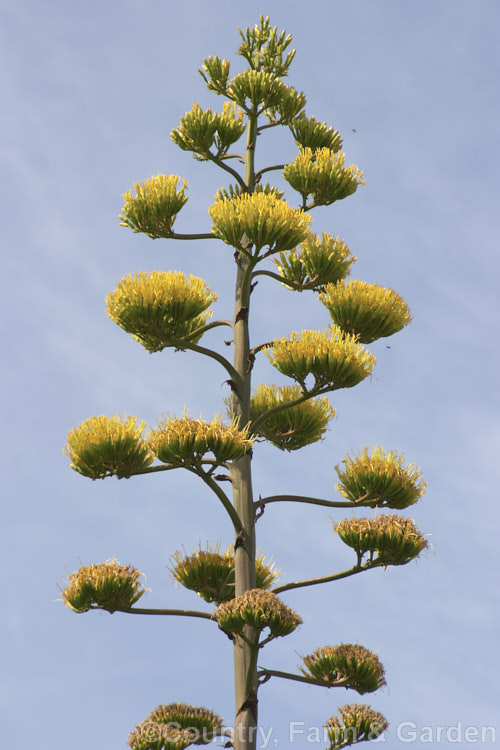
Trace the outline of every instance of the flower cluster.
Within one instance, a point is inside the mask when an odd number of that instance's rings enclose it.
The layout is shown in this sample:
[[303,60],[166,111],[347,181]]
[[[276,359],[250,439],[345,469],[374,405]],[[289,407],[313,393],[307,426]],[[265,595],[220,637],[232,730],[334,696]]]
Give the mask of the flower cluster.
[[171,132],[171,140],[182,149],[194,152],[202,161],[209,154],[211,147],[215,145],[217,157],[224,155],[232,144],[239,140],[247,127],[243,120],[244,113],[228,102],[224,103],[222,113],[213,113],[210,109],[204,110],[195,101],[192,110],[184,115],[181,119],[179,127]]
[[417,557],[422,551],[428,547],[428,543],[411,519],[395,515],[383,515],[373,518],[358,518],[346,519],[334,524],[334,529],[345,544],[353,548],[357,553],[359,560],[368,552],[370,561],[382,565],[404,565]]
[[292,249],[306,238],[309,230],[310,216],[299,209],[292,208],[273,193],[256,192],[251,194],[245,193],[230,200],[217,200],[209,207],[209,214],[213,222],[213,231],[216,236],[237,249],[241,248],[243,238],[259,252],[265,246],[269,246],[272,253]]
[[77,571],[69,575],[69,584],[62,592],[64,603],[77,613],[82,613],[92,609],[103,609],[112,613],[118,610],[129,610],[146,591],[138,581],[142,573],[131,566],[122,566],[114,559],[101,563],[82,567]]
[[414,463],[404,465],[404,455],[393,451],[386,452],[382,446],[374,446],[370,453],[366,447],[353,457],[347,456],[343,459],[344,469],[337,465],[335,469],[340,480],[336,487],[344,497],[354,503],[361,501],[365,504],[372,501],[374,506],[398,509],[403,509],[417,502],[424,493],[427,485],[423,478],[421,472]]
[[171,236],[175,219],[177,215],[188,199],[184,192],[187,187],[187,182],[183,179],[180,187],[181,178],[177,176],[158,175],[141,183],[137,183],[133,186],[137,195],[133,196],[130,190],[124,194],[124,202],[123,213],[120,217],[122,226],[130,227],[135,232],[142,232],[154,239]]
[[[234,598],[235,574],[235,553],[232,545],[225,551],[220,552],[218,543],[214,549],[210,548],[197,550],[191,555],[187,555],[177,552],[173,555],[173,563],[171,570],[173,577],[185,587],[196,592],[204,601],[219,604]],[[267,589],[278,576],[273,564],[269,565],[264,562],[265,558],[263,554],[255,559],[256,588]]]
[[76,428],[70,429],[64,451],[69,456],[71,468],[84,476],[96,479],[114,475],[120,478],[129,477],[146,469],[153,461],[154,457],[147,443],[141,436],[146,425],[135,417],[119,416],[107,417],[103,415],[87,419]]
[[137,725],[128,737],[128,745],[134,750],[183,750],[192,744],[207,744],[222,733],[222,718],[213,712],[207,709],[182,703],[173,703],[166,705],[161,705],[152,711],[144,721]]
[[411,317],[408,306],[401,296],[392,289],[382,287],[376,284],[370,284],[357,280],[351,280],[347,282],[341,281],[327,285],[319,296],[320,301],[326,306],[334,323],[341,327],[344,331],[355,334],[361,343],[370,343],[378,338],[390,336],[399,331],[411,321]]
[[270,410],[277,409],[266,417],[256,432],[281,450],[296,450],[320,440],[325,432],[327,424],[336,414],[326,397],[308,400],[293,406],[287,406],[301,397],[302,393],[298,386],[285,386],[281,387],[260,384],[251,397],[250,406],[250,417],[253,422]]
[[307,330],[300,335],[294,331],[289,337],[274,341],[265,351],[270,363],[283,374],[294,379],[305,389],[306,378],[311,375],[314,379],[314,389],[310,388],[307,390],[335,390],[341,388],[355,386],[370,374],[375,363],[375,357],[360,344],[353,335],[344,333],[341,329],[335,326],[330,326],[330,330],[323,331]]
[[253,437],[249,435],[248,426],[240,430],[238,420],[233,420],[229,425],[225,425],[218,414],[211,422],[206,422],[200,419],[192,419],[186,413],[183,417],[177,418],[167,417],[160,421],[157,428],[151,431],[148,443],[151,449],[160,461],[177,466],[198,465],[203,461],[206,454],[213,454],[214,459],[208,459],[217,465],[239,458],[249,451],[254,441]]
[[311,233],[308,237],[300,246],[287,253],[280,253],[278,258],[273,260],[284,280],[291,282],[298,291],[305,289],[322,290],[326,284],[334,283],[345,278],[350,272],[350,268],[355,258],[350,252],[348,246],[337,237],[324,233],[320,236]]
[[330,128],[324,123],[317,121],[313,116],[309,118],[303,112],[288,125],[299,149],[310,148],[313,153],[319,149],[326,148],[335,153],[341,149],[342,145],[342,139],[339,133],[331,127]]
[[359,185],[365,184],[362,173],[355,165],[345,166],[345,154],[341,152],[336,152],[328,148],[321,148],[314,151],[310,148],[304,148],[298,155],[294,161],[286,166],[283,171],[283,178],[302,196],[304,203],[310,195],[316,206],[323,205],[329,205],[354,193]]
[[224,630],[234,634],[241,635],[245,626],[249,626],[259,631],[269,627],[270,633],[269,639],[290,634],[303,622],[300,616],[285,604],[272,592],[259,589],[251,589],[229,601],[223,603],[214,611],[214,616],[220,627]]
[[109,317],[144,346],[149,352],[157,352],[168,346],[182,347],[182,340],[196,342],[201,338],[203,331],[199,331],[211,315],[206,309],[217,299],[217,295],[209,288],[203,280],[192,275],[188,278],[181,272],[164,272],[154,271],[149,274],[144,272],[124,277],[117,285],[114,291],[109,293],[106,302]]
[[302,658],[305,668],[300,669],[305,676],[324,681],[326,686],[332,686],[339,683],[342,687],[354,689],[361,694],[375,691],[385,684],[384,669],[376,654],[359,645],[347,644],[341,644],[336,646],[326,646],[318,648],[315,652]]
[[368,705],[350,704],[338,708],[340,719],[336,716],[329,719],[325,725],[330,742],[329,750],[340,750],[353,744],[359,742],[373,740],[382,734],[388,727],[388,722],[382,714],[373,710]]

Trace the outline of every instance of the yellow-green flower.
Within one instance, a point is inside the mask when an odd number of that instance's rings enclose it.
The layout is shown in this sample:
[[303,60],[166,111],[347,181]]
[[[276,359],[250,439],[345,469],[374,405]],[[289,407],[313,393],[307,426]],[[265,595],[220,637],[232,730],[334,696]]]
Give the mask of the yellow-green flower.
[[382,287],[376,284],[370,284],[357,280],[351,280],[347,282],[341,281],[325,286],[323,293],[319,295],[319,299],[327,308],[333,321],[345,331],[356,335],[361,343],[369,343],[379,338],[389,336],[399,331],[412,320],[408,306],[401,296],[391,289]]
[[361,501],[373,501],[373,506],[403,509],[417,502],[424,493],[427,485],[423,479],[422,474],[415,464],[411,463],[404,465],[405,456],[394,451],[386,452],[382,446],[374,446],[370,453],[367,447],[363,448],[359,454],[352,457],[346,456],[343,461],[344,467],[343,471],[338,464],[335,468],[340,481],[336,486],[343,496],[354,503]]
[[196,706],[192,706],[182,703],[174,703],[166,705],[161,705],[152,711],[144,721],[137,725],[128,737],[128,745],[134,750],[183,750],[191,744],[207,744],[220,734],[222,729],[222,718],[210,710]]
[[330,326],[328,331],[303,331],[300,335],[294,331],[290,337],[277,340],[264,350],[272,365],[285,375],[294,379],[305,389],[308,376],[314,377],[314,386],[306,388],[309,392],[314,389],[331,390],[354,386],[370,375],[375,363],[375,357],[358,342],[354,336],[345,333],[337,326]]
[[82,567],[77,571],[69,575],[69,584],[62,592],[64,603],[77,613],[82,613],[92,609],[103,609],[112,613],[118,610],[129,610],[146,591],[138,580],[142,573],[131,566],[120,565],[114,558],[105,562]]
[[272,592],[261,589],[251,589],[241,595],[219,605],[213,615],[222,629],[234,634],[242,634],[245,624],[261,632],[264,628],[269,628],[271,637],[285,636],[294,631],[302,622],[300,616],[285,604]]
[[194,152],[201,159],[207,158],[212,146],[216,146],[216,157],[227,153],[228,148],[240,138],[246,129],[246,125],[243,120],[244,114],[242,110],[238,110],[235,105],[228,102],[225,103],[221,114],[213,113],[211,109],[203,110],[200,105],[194,102],[192,110],[181,119],[179,127],[171,132],[171,138],[181,149]]
[[300,669],[305,676],[324,681],[326,686],[331,686],[341,682],[343,687],[354,689],[361,694],[375,691],[385,685],[384,668],[376,654],[360,645],[346,644],[342,644],[335,646],[327,646],[321,647],[311,654],[302,658],[305,668]]
[[[299,449],[321,439],[328,423],[335,416],[335,411],[325,397],[311,399],[295,406],[283,408],[269,415],[256,431],[267,440],[280,449],[290,451]],[[281,387],[260,384],[251,397],[250,406],[250,418],[254,421],[269,410],[278,406],[282,407],[300,398],[302,393],[298,386],[285,386]]]
[[[198,465],[207,458],[217,465],[239,458],[249,451],[254,442],[254,438],[249,435],[248,426],[240,429],[238,419],[233,420],[229,425],[225,425],[218,414],[211,422],[206,422],[200,419],[192,419],[185,414],[184,417],[178,418],[167,417],[160,421],[157,428],[151,431],[148,443],[152,451],[162,462],[179,466],[188,465]],[[212,454],[215,459],[210,459],[206,454]]]
[[[214,548],[209,547],[205,550],[201,549],[197,550],[190,556],[177,551],[173,556],[173,564],[170,569],[174,578],[185,587],[196,592],[204,601],[219,604],[234,598],[235,575],[234,570],[235,558],[234,549],[232,545],[225,551],[221,551],[218,544]],[[264,562],[265,556],[257,556],[255,563],[256,581],[256,588],[268,589],[278,575],[273,564],[269,565]]]
[[167,346],[182,348],[181,340],[197,343],[203,334],[198,332],[212,315],[205,311],[218,297],[206,284],[203,280],[191,275],[187,278],[182,272],[163,272],[155,271],[149,274],[142,272],[124,277],[106,299],[108,314],[119,326],[129,333],[150,352],[160,351]]
[[279,259],[273,259],[281,276],[288,281],[308,289],[321,290],[326,284],[344,279],[350,272],[351,265],[357,259],[350,252],[348,246],[337,237],[324,233],[320,236],[311,233],[308,237],[300,246],[287,253],[279,253]]
[[272,73],[255,70],[244,70],[233,78],[228,87],[227,96],[247,111],[255,110],[260,106],[263,110],[269,108],[278,106],[287,88],[277,76]]
[[294,161],[286,166],[283,171],[283,178],[300,194],[305,202],[308,196],[312,196],[315,206],[327,205],[344,198],[354,193],[359,185],[365,184],[362,173],[355,165],[345,166],[345,153],[332,151],[328,148],[321,148],[314,151],[310,148],[304,148],[298,155]]
[[299,116],[292,120],[289,126],[297,145],[301,149],[309,148],[314,152],[321,148],[326,148],[335,153],[341,149],[342,145],[342,139],[339,133],[333,129],[333,127],[328,128],[327,124],[317,121],[313,116],[308,118],[303,111]]
[[428,547],[428,543],[411,519],[395,515],[384,515],[373,518],[358,518],[346,519],[334,524],[334,528],[344,543],[351,547],[356,551],[359,561],[367,553],[369,553],[369,561],[384,565],[404,565],[417,557],[422,551]]
[[388,722],[382,714],[371,709],[368,705],[350,704],[338,708],[340,719],[336,716],[329,719],[325,725],[330,742],[329,750],[340,750],[355,743],[375,739],[383,733],[388,727]]
[[176,176],[157,175],[141,183],[136,183],[134,187],[136,196],[129,189],[124,195],[124,202],[123,213],[120,217],[122,226],[130,227],[135,232],[142,232],[153,239],[171,236],[174,222],[177,215],[188,199],[184,192],[187,187],[187,182]]
[[83,475],[95,479],[115,475],[119,478],[129,477],[134,474],[142,471],[152,463],[154,456],[142,436],[145,426],[145,422],[139,422],[137,417],[119,416],[108,417],[102,415],[85,420],[76,428],[70,429],[64,451],[69,456],[71,468]]
[[257,253],[265,246],[269,246],[271,252],[278,252],[293,248],[307,237],[310,220],[310,216],[299,209],[294,209],[271,193],[256,192],[251,194],[243,194],[231,200],[217,200],[209,207],[209,214],[213,222],[213,231],[215,235],[237,249],[241,248],[243,239],[255,246]]

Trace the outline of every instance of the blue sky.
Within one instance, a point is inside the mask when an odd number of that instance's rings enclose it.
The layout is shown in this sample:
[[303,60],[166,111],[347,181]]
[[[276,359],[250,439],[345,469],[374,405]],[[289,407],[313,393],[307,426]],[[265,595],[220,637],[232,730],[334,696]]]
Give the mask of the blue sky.
[[[189,201],[178,220],[178,231],[207,231],[213,193],[227,181],[210,165],[197,163],[172,143],[168,135],[194,100],[217,109],[223,103],[207,92],[197,72],[205,55],[231,56],[238,45],[237,27],[252,26],[262,12],[293,35],[297,54],[288,82],[307,94],[307,111],[342,132],[347,159],[365,171],[366,183],[354,196],[314,213],[314,231],[341,235],[358,258],[352,276],[397,289],[410,305],[414,323],[390,340],[372,345],[378,361],[373,378],[352,389],[330,395],[338,416],[323,442],[291,455],[263,445],[256,453],[254,483],[256,494],[298,493],[334,499],[334,467],[348,452],[377,443],[404,453],[424,470],[429,490],[411,514],[434,548],[418,562],[282,596],[305,620],[301,630],[265,649],[261,665],[294,671],[299,657],[321,645],[354,641],[376,651],[386,668],[388,689],[366,697],[271,680],[260,693],[260,718],[281,747],[288,744],[288,721],[318,727],[346,702],[368,702],[391,721],[388,747],[407,745],[397,725],[411,721],[421,745],[423,727],[456,727],[498,725],[498,478],[498,176],[498,4],[493,0],[445,0],[402,3],[397,0],[311,0],[307,3],[226,1],[171,3],[158,0],[70,3],[57,0],[3,0],[2,5],[3,108],[2,145],[2,516],[2,634],[4,673],[2,733],[6,747],[34,745],[41,750],[123,748],[130,730],[159,703],[182,701],[211,708],[232,722],[232,656],[229,642],[205,621],[91,613],[78,617],[56,601],[67,570],[115,556],[145,571],[150,589],[143,606],[203,608],[192,593],[174,587],[165,567],[175,549],[193,550],[201,539],[231,543],[231,528],[219,505],[194,478],[178,471],[121,481],[90,482],[70,470],[62,451],[68,429],[95,414],[130,413],[153,425],[164,412],[211,416],[223,407],[225,373],[191,353],[148,354],[106,317],[104,298],[122,276],[136,270],[179,270],[201,276],[219,295],[215,316],[231,317],[234,268],[231,249],[221,243],[154,241],[120,227],[121,195],[136,182],[159,173],[183,175],[189,182]],[[351,551],[334,538],[331,522],[343,512],[276,503],[258,523],[258,544],[282,569],[284,582],[341,570],[352,564]],[[262,279],[252,298],[253,344],[299,329],[326,327],[329,315],[313,294],[295,294]],[[293,139],[284,131],[261,141],[260,166],[294,158]],[[255,382],[284,383],[263,360],[255,368]],[[222,345],[218,328],[206,337],[206,345]],[[295,735],[293,746],[310,747],[305,735]],[[452,733],[439,744],[454,745]]]

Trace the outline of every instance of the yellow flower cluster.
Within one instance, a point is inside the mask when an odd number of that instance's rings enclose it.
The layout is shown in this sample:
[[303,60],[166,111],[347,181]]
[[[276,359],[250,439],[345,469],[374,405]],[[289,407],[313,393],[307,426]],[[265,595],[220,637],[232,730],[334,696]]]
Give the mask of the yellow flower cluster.
[[185,415],[181,418],[173,418],[167,417],[159,422],[158,427],[151,431],[148,443],[151,449],[161,462],[179,466],[197,465],[209,454],[213,454],[215,464],[219,465],[231,460],[239,458],[249,451],[254,442],[254,438],[249,435],[248,426],[240,430],[238,419],[233,420],[229,425],[224,425],[222,420],[217,414],[211,422],[206,422],[200,419],[193,419]]
[[335,153],[341,149],[342,145],[342,139],[339,133],[333,129],[333,127],[328,128],[327,124],[317,121],[313,116],[309,118],[303,112],[301,115],[294,119],[289,126],[297,145],[301,149],[309,148],[314,152],[321,148],[326,148]]
[[362,343],[370,343],[379,338],[389,336],[399,331],[411,321],[411,317],[408,306],[401,296],[391,289],[357,280],[351,280],[347,282],[341,281],[327,285],[319,296],[320,300],[327,308],[333,321],[345,331],[355,334]]
[[178,703],[173,703],[166,705],[161,705],[152,711],[145,720],[136,726],[129,736],[127,744],[134,750],[183,750],[192,744],[207,744],[221,733],[223,723],[222,718],[210,710],[201,707]]
[[343,496],[355,504],[361,500],[373,501],[373,506],[403,509],[417,502],[424,493],[427,485],[423,479],[422,474],[415,464],[411,463],[404,465],[405,456],[394,451],[386,452],[382,446],[375,446],[370,453],[366,447],[361,450],[359,454],[352,457],[348,456],[343,460],[344,467],[343,471],[338,464],[335,468],[340,481],[335,487]]
[[[336,326],[330,326],[330,331],[303,331],[300,335],[294,331],[289,338],[282,338],[274,342],[264,350],[270,362],[283,374],[296,380],[302,387],[306,389],[306,378],[311,375],[314,379],[314,389],[335,390],[341,388],[354,386],[370,374],[375,363],[375,357],[356,341],[355,337],[344,332]],[[313,387],[308,387],[307,391],[312,391]]]
[[222,629],[235,634],[242,634],[245,624],[259,631],[269,627],[271,637],[285,636],[294,631],[303,622],[299,615],[286,605],[272,592],[259,589],[251,589],[229,601],[222,603],[213,614]]
[[384,515],[373,518],[358,518],[346,519],[334,524],[334,528],[344,543],[353,548],[360,558],[368,552],[370,561],[385,565],[403,565],[417,557],[424,549],[428,547],[428,543],[411,519],[395,515]]
[[328,646],[320,647],[312,654],[302,657],[305,668],[300,669],[305,676],[324,681],[327,686],[342,681],[342,686],[353,689],[362,694],[375,691],[385,685],[384,668],[376,654],[360,645],[346,644],[342,644],[335,646]]
[[283,450],[297,450],[321,439],[328,423],[335,416],[335,410],[331,406],[326,397],[309,400],[294,406],[286,407],[286,405],[300,398],[302,394],[299,386],[289,386],[277,387],[273,385],[260,384],[251,397],[250,406],[250,418],[254,421],[269,410],[280,406],[280,409],[269,415],[258,429],[258,433],[264,437],[275,446]]
[[365,184],[362,173],[355,165],[345,166],[345,153],[332,151],[328,148],[321,148],[314,151],[310,148],[304,148],[298,155],[294,161],[286,166],[283,171],[283,177],[306,201],[308,196],[312,196],[315,206],[327,205],[344,198],[354,193],[359,185]]
[[131,566],[122,566],[114,559],[101,563],[83,567],[69,575],[69,584],[62,592],[64,603],[77,613],[82,613],[92,609],[104,609],[112,613],[118,610],[128,610],[144,594],[145,590],[138,581],[142,573]]
[[[225,551],[221,551],[217,543],[214,550],[209,546],[206,550],[198,549],[191,556],[176,552],[173,557],[174,564],[171,568],[171,573],[177,581],[190,590],[196,591],[203,601],[219,603],[234,598],[235,575],[234,570],[234,549],[232,545]],[[279,574],[274,569],[274,565],[264,564],[265,556],[257,556],[255,561],[256,583],[257,588],[267,589]]]
[[195,101],[192,110],[184,115],[181,119],[179,127],[171,132],[171,138],[181,149],[194,152],[199,155],[201,159],[205,158],[214,144],[216,148],[216,156],[220,156],[226,153],[229,147],[239,139],[245,130],[246,126],[243,120],[244,114],[242,110],[238,110],[235,105],[228,102],[224,103],[222,113],[213,113],[210,109],[204,110]]
[[191,275],[187,278],[182,272],[163,272],[155,271],[149,274],[142,272],[124,277],[117,285],[114,291],[109,293],[106,301],[108,314],[119,326],[129,333],[150,352],[159,351],[168,346],[174,346],[181,348],[178,341],[172,342],[172,338],[190,341],[196,343],[203,334],[195,334],[205,323],[212,313],[204,312],[218,297],[206,284],[203,280]]
[[124,202],[123,213],[120,217],[122,226],[130,227],[134,232],[142,232],[153,239],[171,236],[174,222],[177,215],[188,199],[184,192],[187,187],[187,182],[176,176],[157,175],[141,183],[135,183],[136,196],[129,189],[124,195]]
[[388,722],[382,714],[373,710],[370,706],[359,704],[350,704],[338,708],[341,719],[336,716],[329,719],[325,725],[330,743],[328,750],[338,750],[350,746],[355,742],[369,741],[375,739],[383,733],[388,728]]
[[152,462],[154,457],[142,436],[143,431],[146,425],[135,417],[123,416],[107,417],[103,415],[87,419],[76,428],[70,429],[64,451],[69,456],[71,468],[83,475],[95,479],[115,475],[119,478],[128,477],[147,468]]
[[294,247],[306,238],[309,230],[310,216],[299,209],[294,209],[271,193],[257,192],[250,194],[243,194],[231,200],[217,200],[209,207],[209,214],[213,222],[214,234],[237,249],[241,248],[243,240],[255,246],[258,253],[263,246],[269,246],[272,252],[284,251]]
[[333,283],[345,278],[350,272],[351,265],[356,259],[350,252],[348,246],[337,237],[324,233],[320,236],[311,233],[301,245],[288,253],[280,253],[279,259],[273,259],[281,276],[292,283],[300,285],[308,289],[321,290],[327,283]]

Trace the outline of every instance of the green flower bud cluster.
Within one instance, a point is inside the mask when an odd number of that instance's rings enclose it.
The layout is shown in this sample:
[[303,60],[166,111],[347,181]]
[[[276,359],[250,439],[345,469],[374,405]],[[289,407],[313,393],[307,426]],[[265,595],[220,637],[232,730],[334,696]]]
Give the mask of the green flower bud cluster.
[[300,246],[287,253],[279,253],[279,259],[273,259],[281,276],[287,281],[291,282],[296,290],[311,289],[317,291],[323,290],[325,284],[334,283],[343,279],[350,273],[350,269],[356,258],[351,254],[347,245],[337,237],[324,233],[320,236],[311,233]]
[[338,684],[343,687],[354,689],[361,694],[375,691],[385,684],[384,669],[376,654],[361,646],[350,644],[341,644],[337,646],[326,646],[318,648],[313,654],[303,657],[304,667],[300,669],[305,676],[324,681],[326,686],[332,686]]
[[77,613],[82,613],[92,609],[103,609],[112,613],[118,610],[129,610],[140,598],[146,591],[138,581],[139,577],[143,575],[140,571],[130,566],[122,566],[114,558],[105,562],[82,567],[77,571],[69,575],[69,584],[62,592],[63,602]]
[[335,410],[331,406],[326,397],[305,401],[296,405],[286,408],[286,404],[291,403],[303,396],[299,386],[285,386],[281,387],[260,384],[251,397],[250,406],[250,417],[253,422],[269,410],[280,407],[278,410],[266,417],[257,430],[258,434],[282,450],[298,450],[321,439],[328,423],[335,416]]
[[182,179],[182,186],[178,188],[181,178],[177,176],[158,175],[140,183],[133,185],[137,195],[133,196],[130,190],[124,194],[124,202],[123,213],[120,217],[122,226],[130,227],[134,232],[142,232],[154,239],[171,236],[175,219],[177,215],[189,198],[184,193],[188,183]]
[[370,284],[355,279],[348,282],[341,281],[327,285],[319,296],[320,301],[326,306],[334,323],[347,332],[355,334],[361,343],[370,343],[378,338],[390,336],[402,329],[411,321],[411,317],[408,306],[401,296],[392,289],[382,287],[376,284]]
[[211,312],[204,312],[218,297],[206,284],[203,280],[191,275],[187,278],[182,272],[163,272],[155,271],[149,274],[142,272],[124,277],[118,284],[114,291],[109,293],[106,301],[109,317],[122,328],[129,333],[150,352],[160,351],[166,347],[171,346],[182,349],[182,340],[197,343],[203,334],[203,326],[211,316]]
[[[287,338],[283,338],[273,342],[265,351],[270,363],[283,374],[296,380],[305,391],[323,391],[355,386],[370,374],[375,363],[375,357],[356,341],[356,337],[345,333],[338,327],[330,326],[330,331],[305,330],[300,336],[295,331]],[[306,389],[306,378],[310,375],[314,377],[314,386]]]
[[[177,551],[173,556],[173,563],[170,569],[174,579],[188,589],[196,592],[204,601],[219,604],[234,598],[235,574],[235,559],[234,549],[232,545],[225,551],[221,552],[218,543],[214,549],[210,548],[197,550],[190,556]],[[265,558],[264,555],[255,557],[256,588],[268,589],[278,575],[273,564],[269,565],[264,562]]]
[[422,551],[428,547],[428,542],[410,519],[395,515],[385,515],[372,518],[358,518],[346,519],[334,524],[334,529],[344,543],[353,548],[356,552],[360,561],[365,554],[369,553],[369,561],[381,565],[404,565],[417,557]]
[[245,626],[249,626],[259,631],[269,627],[270,632],[269,639],[290,634],[303,622],[300,616],[287,606],[272,592],[259,589],[251,589],[229,601],[222,603],[213,614],[221,629],[237,635],[242,635]]
[[295,49],[288,52],[284,60],[283,55],[292,41],[292,36],[283,30],[278,37],[277,27],[271,28],[269,17],[265,17],[261,13],[260,20],[260,26],[255,25],[252,29],[246,28],[245,32],[238,30],[242,41],[237,53],[246,59],[252,69],[272,73],[277,76],[286,76],[295,54]]
[[344,167],[345,155],[341,152],[336,153],[328,148],[320,148],[314,151],[310,148],[304,148],[298,155],[294,161],[286,166],[283,171],[283,177],[296,191],[300,193],[305,204],[308,196],[312,196],[315,206],[329,205],[354,193],[359,185],[364,184],[363,173],[354,165]]
[[352,457],[346,456],[343,462],[343,470],[338,464],[335,468],[340,481],[335,487],[347,499],[355,503],[361,501],[372,501],[374,506],[401,509],[408,507],[417,502],[424,493],[427,485],[423,478],[421,472],[414,463],[404,465],[404,455],[393,451],[386,452],[382,446],[374,446],[370,453],[367,447],[363,448],[359,454]]
[[128,737],[128,745],[134,750],[183,750],[193,744],[207,744],[222,733],[222,718],[213,712],[207,709],[182,703],[174,703],[166,705],[161,705],[152,711],[144,721],[137,725]]
[[373,710],[368,705],[351,704],[339,707],[340,719],[336,716],[329,719],[325,725],[330,742],[329,750],[340,750],[358,742],[373,740],[382,734],[388,727],[388,722],[382,714]]

